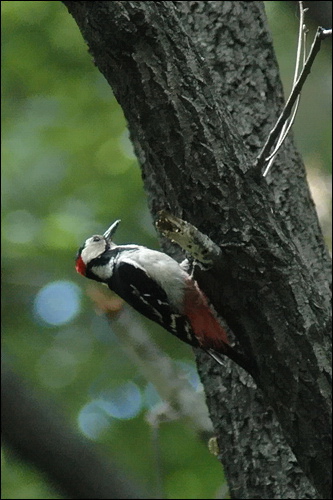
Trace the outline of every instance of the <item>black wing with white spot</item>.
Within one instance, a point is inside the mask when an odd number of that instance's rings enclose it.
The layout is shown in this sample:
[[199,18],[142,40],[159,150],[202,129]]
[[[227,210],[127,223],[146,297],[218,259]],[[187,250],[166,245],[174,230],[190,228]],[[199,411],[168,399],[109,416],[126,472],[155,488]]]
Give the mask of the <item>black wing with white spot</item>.
[[144,271],[138,267],[127,262],[118,262],[114,269],[113,275],[107,282],[110,289],[116,293],[130,305],[139,312],[151,320],[157,323],[174,335],[191,345],[198,346],[198,342],[192,333],[192,329],[188,319],[171,308],[166,293],[154,280],[150,279]]

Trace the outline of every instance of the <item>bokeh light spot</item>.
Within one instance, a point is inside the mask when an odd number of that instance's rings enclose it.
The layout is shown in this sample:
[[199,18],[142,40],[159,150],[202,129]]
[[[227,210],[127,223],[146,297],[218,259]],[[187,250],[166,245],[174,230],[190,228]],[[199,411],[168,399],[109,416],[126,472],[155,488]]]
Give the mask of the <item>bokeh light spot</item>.
[[199,376],[196,368],[194,364],[182,361],[177,361],[178,366],[181,368],[184,373],[186,378],[190,384],[196,391],[196,392],[200,392],[203,391],[203,387]]
[[146,386],[144,390],[144,402],[146,407],[150,409],[151,409],[162,402],[162,400],[153,384],[149,382]]
[[99,438],[110,426],[112,422],[110,418],[104,412],[97,401],[91,401],[82,408],[78,416],[78,424],[81,431],[84,435],[90,439],[95,440]]
[[5,218],[3,222],[4,226],[3,234],[6,239],[12,243],[16,243],[21,244],[27,243],[33,240],[36,236],[40,228],[40,222],[31,213],[26,210],[17,210],[8,213]]
[[37,317],[44,321],[47,324],[55,326],[62,325],[74,319],[80,309],[80,299],[81,291],[79,287],[70,281],[56,281],[48,284],[39,291],[35,299],[34,306],[34,311]]
[[65,349],[57,348],[50,348],[41,357],[36,365],[41,383],[45,386],[54,389],[59,389],[71,384],[77,375],[78,369],[78,363],[74,355],[70,353]]
[[142,404],[142,397],[140,388],[134,382],[127,382],[117,387],[103,392],[99,400],[98,399],[100,407],[111,416],[118,419],[130,419],[136,417],[141,410]]

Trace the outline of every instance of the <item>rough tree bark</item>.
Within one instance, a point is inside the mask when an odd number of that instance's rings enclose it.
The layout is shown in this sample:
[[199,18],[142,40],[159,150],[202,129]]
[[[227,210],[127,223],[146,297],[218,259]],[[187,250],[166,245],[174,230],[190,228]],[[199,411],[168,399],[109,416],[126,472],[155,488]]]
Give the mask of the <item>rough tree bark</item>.
[[228,243],[223,252],[224,266],[220,273],[196,272],[198,281],[234,333],[239,345],[256,363],[256,382],[229,361],[224,371],[210,362],[204,354],[198,353],[198,366],[205,387],[210,414],[219,440],[221,456],[233,498],[328,498],[331,494],[330,359],[330,263],[307,184],[303,165],[290,137],[286,143],[268,178],[264,180],[253,168],[255,157],[281,109],[283,94],[262,2],[110,2],[64,1],[76,21],[99,69],[107,79],[124,111],[141,167],[152,214],[164,208],[195,225],[220,245]]

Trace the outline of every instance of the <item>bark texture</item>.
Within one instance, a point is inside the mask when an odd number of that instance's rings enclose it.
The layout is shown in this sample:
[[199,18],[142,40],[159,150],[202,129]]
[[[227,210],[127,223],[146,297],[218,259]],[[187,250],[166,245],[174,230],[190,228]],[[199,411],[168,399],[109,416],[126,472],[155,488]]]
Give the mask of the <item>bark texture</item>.
[[197,272],[196,276],[201,286],[234,333],[239,347],[255,361],[257,373],[255,382],[229,361],[223,373],[202,354],[198,354],[199,368],[206,390],[208,406],[219,440],[222,459],[233,498],[316,498],[331,498],[330,356],[331,313],[330,304],[330,263],[306,180],[304,167],[290,136],[267,180],[259,177],[252,167],[259,150],[281,109],[283,94],[262,2],[110,2],[64,1],[79,27],[97,66],[107,79],[124,111],[140,163],[152,213],[165,209],[195,225],[219,245],[228,244],[223,253],[223,267],[217,272]]

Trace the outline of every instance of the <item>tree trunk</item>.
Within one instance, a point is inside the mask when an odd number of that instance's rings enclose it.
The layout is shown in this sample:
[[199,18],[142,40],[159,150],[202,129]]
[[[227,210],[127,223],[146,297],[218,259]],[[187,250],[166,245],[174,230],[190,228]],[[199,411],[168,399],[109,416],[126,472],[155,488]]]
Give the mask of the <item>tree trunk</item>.
[[[64,1],[88,44],[95,63],[110,84],[126,116],[131,136],[141,167],[152,214],[164,209],[192,223],[223,248],[223,265],[219,273],[197,271],[196,276],[200,285],[233,332],[239,346],[255,363],[257,374],[255,382],[230,361],[223,370],[210,362],[204,354],[198,353],[198,367],[205,387],[210,413],[217,435],[232,498],[316,498],[331,498],[330,357],[330,263],[306,181],[304,167],[290,136],[267,178],[263,178],[254,168],[255,159],[282,107],[283,93],[262,2],[150,2]],[[168,242],[163,242],[164,248],[172,251]]]

